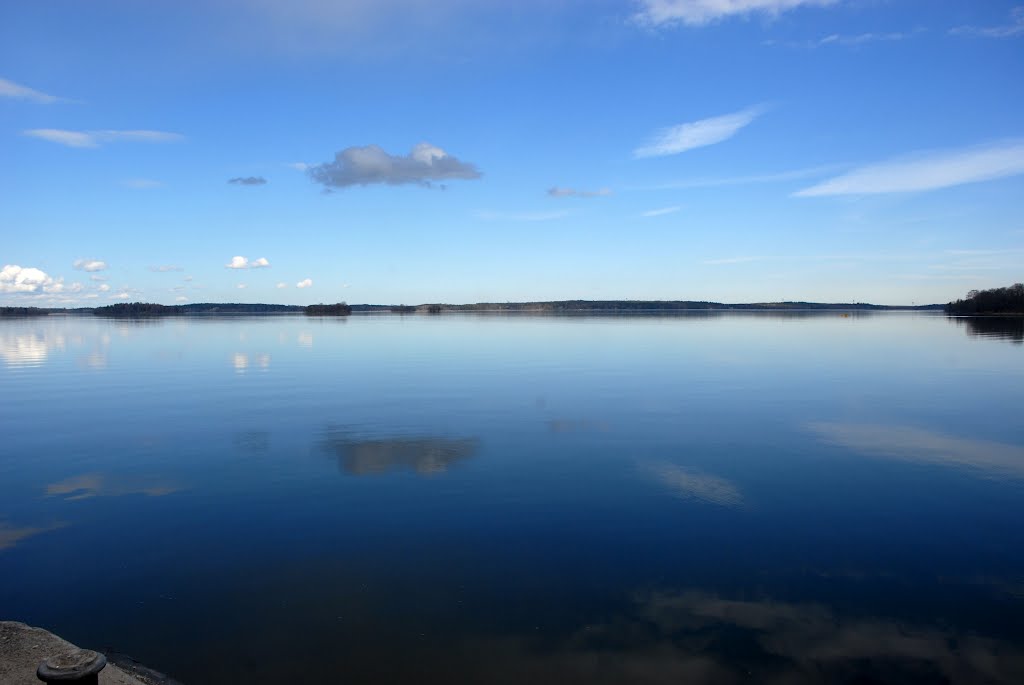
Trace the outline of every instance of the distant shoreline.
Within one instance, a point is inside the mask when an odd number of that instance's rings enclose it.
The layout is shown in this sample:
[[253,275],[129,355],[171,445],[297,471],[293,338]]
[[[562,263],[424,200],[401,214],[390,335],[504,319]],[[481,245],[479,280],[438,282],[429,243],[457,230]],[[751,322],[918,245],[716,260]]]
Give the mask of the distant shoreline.
[[354,313],[440,314],[447,313],[625,313],[736,312],[893,311],[943,311],[944,304],[916,305],[879,305],[867,303],[820,303],[800,301],[765,303],[723,303],[704,301],[660,300],[564,300],[556,301],[456,304],[435,303],[415,305],[338,304],[309,306],[236,303],[200,303],[184,305],[162,305],[147,303],[122,303],[100,307],[72,308],[0,307],[0,317],[13,318],[52,315],[90,315],[119,318],[238,314],[263,316],[267,315],[298,314],[336,316]]

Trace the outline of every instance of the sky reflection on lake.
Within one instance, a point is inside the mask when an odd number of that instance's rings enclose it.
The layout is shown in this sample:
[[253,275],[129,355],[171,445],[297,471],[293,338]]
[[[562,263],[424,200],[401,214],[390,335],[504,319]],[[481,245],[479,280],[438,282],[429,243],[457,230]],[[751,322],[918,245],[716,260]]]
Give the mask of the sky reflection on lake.
[[799,316],[742,315],[629,317],[354,316],[343,321],[299,317],[172,319],[138,322],[56,317],[0,322],[0,436],[0,606],[7,618],[46,626],[82,645],[115,647],[186,682],[282,682],[314,678],[312,662],[340,670],[352,682],[779,682],[1023,682],[1024,553],[1018,525],[1024,518],[1024,363],[1014,337],[964,335],[966,323],[942,316],[893,314],[842,317],[830,313]]

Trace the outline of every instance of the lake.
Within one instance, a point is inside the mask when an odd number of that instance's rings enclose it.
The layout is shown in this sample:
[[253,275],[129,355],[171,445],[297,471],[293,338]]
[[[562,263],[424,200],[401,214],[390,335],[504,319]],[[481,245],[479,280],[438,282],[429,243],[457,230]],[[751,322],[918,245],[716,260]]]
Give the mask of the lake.
[[123,320],[60,316],[0,322],[0,617],[45,627],[82,646],[117,650],[187,683],[680,683],[1024,683],[1024,330],[1019,319],[951,319],[932,313],[698,314],[660,316],[355,315],[341,319],[292,316]]

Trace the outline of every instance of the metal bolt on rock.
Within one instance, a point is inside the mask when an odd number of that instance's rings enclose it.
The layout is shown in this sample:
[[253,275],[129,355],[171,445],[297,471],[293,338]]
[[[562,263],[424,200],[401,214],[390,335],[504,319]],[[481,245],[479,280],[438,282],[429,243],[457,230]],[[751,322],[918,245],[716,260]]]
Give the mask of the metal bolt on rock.
[[37,677],[47,683],[78,683],[82,685],[98,685],[98,674],[107,665],[107,660],[104,655],[91,650],[75,649],[49,657],[40,663],[37,669]]

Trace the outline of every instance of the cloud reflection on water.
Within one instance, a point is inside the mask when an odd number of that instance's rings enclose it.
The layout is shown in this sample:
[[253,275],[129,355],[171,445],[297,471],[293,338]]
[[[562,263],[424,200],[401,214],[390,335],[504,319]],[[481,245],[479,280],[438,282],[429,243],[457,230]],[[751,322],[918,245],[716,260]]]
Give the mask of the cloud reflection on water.
[[998,685],[1024,682],[1024,649],[1013,641],[957,631],[946,626],[918,625],[886,617],[845,616],[822,604],[767,599],[741,600],[724,598],[712,593],[693,590],[678,593],[656,592],[636,596],[633,606],[614,618],[581,627],[560,640],[515,637],[469,640],[465,650],[479,654],[486,673],[468,674],[470,682],[591,683],[648,683],[729,684],[742,682],[795,685],[826,683],[987,683]]
[[59,496],[68,501],[77,500],[100,496],[116,496],[136,494],[151,496],[162,496],[178,492],[181,488],[171,484],[150,481],[144,482],[111,478],[98,474],[82,474],[47,485],[45,494],[49,497]]
[[905,461],[965,468],[994,476],[1024,478],[1024,447],[991,441],[955,437],[910,426],[837,422],[812,422],[807,424],[807,429],[818,436],[823,442],[866,454]]
[[406,436],[390,438],[366,439],[357,438],[347,431],[328,430],[322,442],[323,449],[338,459],[339,468],[351,475],[379,474],[402,469],[412,470],[421,475],[430,475],[446,471],[452,464],[475,456],[479,446],[479,441],[471,438],[460,439],[431,436]]
[[665,462],[652,462],[642,466],[657,479],[674,491],[676,495],[684,499],[694,499],[707,503],[730,507],[737,507],[743,505],[743,497],[740,491],[731,481],[712,475],[684,469],[679,466]]
[[59,524],[41,527],[16,527],[6,522],[0,521],[0,550],[11,548],[21,541],[38,534],[54,530],[63,526]]

